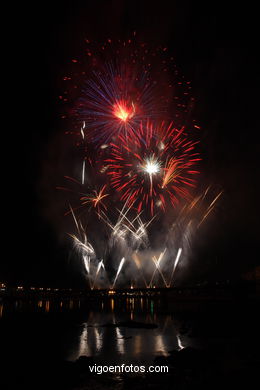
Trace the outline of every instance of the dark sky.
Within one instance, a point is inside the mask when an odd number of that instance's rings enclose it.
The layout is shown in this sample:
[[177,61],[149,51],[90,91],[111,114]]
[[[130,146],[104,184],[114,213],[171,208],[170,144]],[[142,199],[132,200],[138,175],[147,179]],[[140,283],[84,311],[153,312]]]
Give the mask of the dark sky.
[[225,193],[218,212],[219,216],[212,227],[212,232],[207,235],[207,242],[200,244],[199,250],[204,258],[203,277],[230,278],[258,263],[258,250],[257,233],[258,227],[257,210],[258,196],[257,185],[258,167],[259,91],[256,84],[259,79],[259,68],[256,60],[259,48],[256,9],[250,7],[250,3],[229,2],[171,1],[152,2],[148,1],[98,1],[40,2],[16,10],[14,18],[12,11],[9,17],[10,27],[6,34],[6,48],[5,65],[8,73],[9,109],[8,128],[4,130],[8,137],[8,159],[5,166],[8,182],[7,205],[9,217],[6,247],[8,253],[1,259],[0,280],[6,280],[12,283],[25,282],[57,285],[77,283],[77,275],[68,264],[68,249],[59,238],[55,227],[46,216],[46,204],[44,200],[43,174],[50,144],[61,129],[57,100],[61,79],[70,60],[81,52],[86,37],[96,40],[108,38],[126,38],[134,29],[149,44],[165,44],[173,54],[179,67],[186,78],[192,81],[194,95],[196,99],[195,114],[203,128],[202,139],[204,172],[209,181],[224,189]]

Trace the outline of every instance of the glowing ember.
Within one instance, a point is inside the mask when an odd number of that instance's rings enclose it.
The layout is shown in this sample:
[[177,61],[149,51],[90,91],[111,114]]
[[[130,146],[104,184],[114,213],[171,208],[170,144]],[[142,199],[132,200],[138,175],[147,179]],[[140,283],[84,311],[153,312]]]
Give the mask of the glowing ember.
[[114,114],[116,117],[124,122],[126,122],[133,117],[134,113],[134,106],[132,103],[132,108],[130,109],[125,105],[127,104],[121,103],[117,103],[115,106],[114,110]]
[[143,168],[145,172],[146,172],[150,175],[152,175],[158,173],[160,170],[160,165],[159,161],[154,158],[154,156],[152,156],[147,159],[146,160],[145,164]]

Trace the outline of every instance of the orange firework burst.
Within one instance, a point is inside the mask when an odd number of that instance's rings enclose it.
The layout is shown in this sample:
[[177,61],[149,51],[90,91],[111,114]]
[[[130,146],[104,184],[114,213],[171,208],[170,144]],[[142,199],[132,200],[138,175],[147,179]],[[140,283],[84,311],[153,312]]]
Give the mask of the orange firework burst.
[[82,201],[82,205],[84,205],[90,203],[94,206],[93,207],[98,209],[98,212],[101,205],[102,206],[106,209],[108,208],[105,205],[102,200],[108,196],[109,196],[109,194],[105,194],[104,192],[106,188],[106,185],[104,185],[99,192],[95,190],[93,191],[94,193],[93,195],[89,195],[81,197],[80,200]]

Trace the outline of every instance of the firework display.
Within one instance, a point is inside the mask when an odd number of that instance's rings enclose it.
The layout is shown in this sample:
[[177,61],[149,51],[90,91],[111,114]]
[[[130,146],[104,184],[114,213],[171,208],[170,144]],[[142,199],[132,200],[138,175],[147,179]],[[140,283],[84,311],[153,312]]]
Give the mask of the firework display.
[[87,280],[90,288],[143,287],[170,287],[174,285],[176,274],[180,265],[188,262],[194,236],[211,212],[222,192],[212,197],[208,188],[198,196],[196,190],[199,174],[199,163],[201,159],[198,149],[198,125],[189,117],[193,99],[190,95],[190,84],[179,78],[178,73],[171,61],[167,62],[165,56],[158,67],[158,59],[167,49],[149,51],[144,44],[134,46],[131,40],[118,43],[113,53],[110,39],[102,48],[102,56],[95,55],[88,47],[87,55],[91,60],[92,69],[79,72],[83,79],[77,81],[80,86],[80,92],[71,111],[81,157],[81,169],[77,178],[66,176],[69,186],[58,187],[73,195],[75,199],[70,199],[67,214],[73,217],[76,233],[70,235],[81,258]]

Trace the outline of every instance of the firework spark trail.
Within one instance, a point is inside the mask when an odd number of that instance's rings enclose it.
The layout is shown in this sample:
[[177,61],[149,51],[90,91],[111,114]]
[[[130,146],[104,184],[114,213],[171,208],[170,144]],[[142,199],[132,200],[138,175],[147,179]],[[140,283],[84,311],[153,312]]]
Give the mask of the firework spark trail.
[[83,255],[83,257],[85,268],[88,274],[90,273],[90,257],[85,255]]
[[127,234],[130,233],[130,237],[132,240],[132,246],[137,245],[137,249],[142,243],[145,247],[147,244],[147,228],[151,223],[154,217],[149,220],[148,222],[144,223],[140,217],[141,213],[139,213],[131,220],[127,215],[131,210],[131,206],[127,208],[127,201],[121,209],[117,209],[119,216],[115,224],[111,222],[105,212],[98,213],[98,217],[103,220],[112,231],[112,237],[111,235],[112,240],[110,240],[112,246],[116,239],[125,239]]
[[[127,214],[131,209],[131,205],[130,205],[126,212],[123,214],[122,210],[117,209],[117,210],[121,216],[121,220],[118,222],[121,223],[121,221],[125,219],[132,227],[134,227],[134,223],[136,220],[141,224],[139,225],[144,225],[141,220],[140,217],[140,216],[142,213],[143,212],[138,213],[136,217],[131,221],[127,216]],[[126,203],[127,205],[127,202]]]
[[80,130],[82,137],[83,141],[85,138],[84,130],[85,128],[85,121],[84,121],[82,126]]
[[70,205],[70,210],[80,238],[79,239],[76,235],[70,234],[68,234],[73,240],[75,246],[80,253],[81,253],[86,272],[87,272],[88,280],[91,289],[95,288],[93,283],[92,285],[91,278],[91,257],[92,257],[96,258],[96,254],[94,249],[90,242],[88,241],[86,233],[80,221],[78,221],[71,206]]
[[82,167],[82,181],[81,182],[83,186],[85,182],[85,160],[83,160]]
[[96,271],[95,276],[93,283],[93,289],[94,289],[97,277],[102,266],[105,271],[105,268],[103,262],[103,258],[99,263]]
[[163,252],[161,252],[158,258],[158,259],[154,256],[153,255],[152,259],[155,265],[154,273],[153,271],[152,277],[149,284],[149,285],[151,289],[153,281],[156,271],[160,274],[165,285],[166,287],[166,281],[162,272],[160,269],[160,265],[162,258],[163,258],[166,251],[166,247]]
[[81,241],[74,235],[69,234],[73,239],[76,246],[77,247],[81,249],[86,253],[89,255],[91,254],[95,254],[94,248],[92,246],[86,239],[86,241],[85,243]]
[[173,277],[176,269],[179,262],[180,257],[182,252],[182,248],[179,248],[175,260],[172,272],[169,284],[168,283],[167,287],[170,287],[172,282]]
[[90,270],[90,256],[89,256],[82,254],[82,256],[86,272],[87,272],[87,277],[90,288],[92,289],[91,279]]
[[[147,229],[149,225],[150,225],[154,218],[154,217],[150,219],[147,223],[143,223],[143,222],[140,217],[141,213],[139,213],[132,221],[124,215],[124,217],[128,223],[129,224],[124,223],[123,226],[131,233],[135,243],[144,244],[142,245],[146,246],[148,237],[147,236]],[[137,228],[134,224],[136,220],[138,224]]]
[[129,202],[125,202],[125,203],[120,211],[119,211],[121,218],[119,217],[116,223],[117,224],[114,224],[110,221],[108,217],[104,211],[100,211],[102,212],[98,213],[98,217],[101,219],[110,227],[114,234],[116,234],[119,226],[123,223],[122,222],[131,208],[131,206],[129,207],[125,213],[126,214],[123,214],[124,210],[126,207],[128,203]]
[[163,189],[172,182],[174,181],[174,179],[178,174],[178,163],[173,159],[175,158],[170,158],[166,163],[164,171],[164,175],[162,181],[162,189]]
[[206,212],[205,214],[197,226],[197,230],[199,228],[204,221],[212,211],[214,208],[214,206],[216,202],[220,197],[222,195],[223,191],[221,191],[214,199],[208,207]]
[[80,233],[80,231],[77,219],[76,218],[73,210],[71,206],[72,205],[69,205],[70,213],[72,214],[73,218],[74,221],[77,229],[78,233]]
[[124,256],[121,260],[121,261],[118,268],[116,276],[113,283],[112,288],[113,289],[116,283],[118,277],[120,273],[122,268],[125,261],[125,260]]

